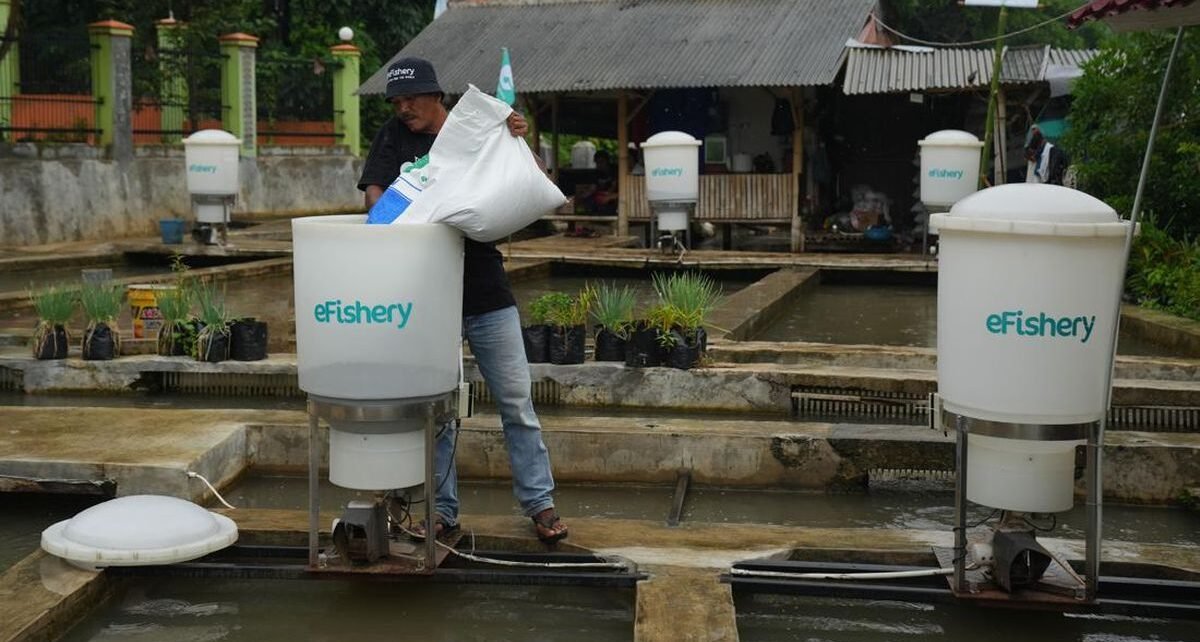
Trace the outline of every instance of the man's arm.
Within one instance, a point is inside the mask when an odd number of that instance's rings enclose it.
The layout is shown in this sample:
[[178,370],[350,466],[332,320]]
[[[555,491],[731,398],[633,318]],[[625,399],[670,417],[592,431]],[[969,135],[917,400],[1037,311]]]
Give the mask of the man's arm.
[[364,191],[364,201],[366,209],[370,210],[382,195],[385,188],[381,186],[371,184],[373,185],[366,185]]

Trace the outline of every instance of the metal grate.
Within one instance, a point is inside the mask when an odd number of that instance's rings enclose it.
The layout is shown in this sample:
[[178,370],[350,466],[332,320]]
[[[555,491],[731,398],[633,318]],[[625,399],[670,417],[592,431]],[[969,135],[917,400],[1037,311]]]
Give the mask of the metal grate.
[[304,393],[299,389],[297,376],[290,374],[211,373],[167,372],[162,374],[162,391],[174,393],[237,396],[303,397]]
[[[542,405],[563,405],[560,383],[553,380],[545,379],[532,382],[531,389],[533,403]],[[475,395],[476,401],[481,403],[494,404],[494,400],[486,383],[479,381],[472,384]]]
[[1200,432],[1200,407],[1188,406],[1119,406],[1109,409],[1108,427],[1112,429],[1158,432]]
[[792,406],[794,418],[804,420],[821,420],[831,418],[857,418],[874,420],[883,419],[909,423],[921,423],[927,415],[928,398],[923,394],[866,390],[860,389],[798,386],[792,388]]
[[873,468],[868,471],[868,478],[870,484],[883,483],[910,482],[953,482],[955,478],[955,470],[896,468]]
[[23,391],[23,371],[5,367],[0,367],[0,391]]

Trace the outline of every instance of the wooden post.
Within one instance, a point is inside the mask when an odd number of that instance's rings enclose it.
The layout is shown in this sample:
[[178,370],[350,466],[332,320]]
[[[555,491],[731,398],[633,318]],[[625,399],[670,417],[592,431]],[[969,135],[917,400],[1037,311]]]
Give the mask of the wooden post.
[[557,184],[559,179],[559,121],[558,117],[560,101],[559,94],[553,94],[551,106],[552,135],[551,139],[552,155],[552,162],[551,169],[553,181]]
[[792,143],[792,157],[791,184],[793,191],[793,196],[791,200],[791,249],[792,253],[804,251],[804,238],[803,221],[800,215],[800,178],[803,171],[803,141],[804,115],[803,100],[801,92],[797,87],[790,90],[794,125]]
[[627,118],[628,114],[628,102],[625,90],[619,90],[617,101],[618,177],[618,217],[617,234],[623,237],[629,234],[629,171]]
[[536,101],[527,95],[523,95],[522,100],[524,101],[531,133],[530,142],[535,155],[540,157],[540,134],[541,134],[538,115],[538,105]]
[[1007,128],[1006,105],[1006,95],[1002,87],[997,94],[997,105],[995,165],[993,185],[1000,185],[1006,183],[1007,165]]

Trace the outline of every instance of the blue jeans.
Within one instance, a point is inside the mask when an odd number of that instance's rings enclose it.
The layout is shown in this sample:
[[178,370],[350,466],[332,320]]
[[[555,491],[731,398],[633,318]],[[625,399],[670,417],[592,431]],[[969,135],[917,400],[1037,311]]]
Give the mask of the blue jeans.
[[[511,306],[503,309],[463,318],[463,331],[479,369],[499,410],[513,478],[513,492],[525,515],[531,517],[545,509],[553,507],[552,493],[555,487],[551,471],[548,451],[542,440],[540,424],[532,404],[530,371],[524,349],[517,307]],[[452,422],[444,427],[436,444],[435,457],[436,513],[450,524],[457,524],[459,507],[456,469],[452,453],[455,440],[456,425]]]

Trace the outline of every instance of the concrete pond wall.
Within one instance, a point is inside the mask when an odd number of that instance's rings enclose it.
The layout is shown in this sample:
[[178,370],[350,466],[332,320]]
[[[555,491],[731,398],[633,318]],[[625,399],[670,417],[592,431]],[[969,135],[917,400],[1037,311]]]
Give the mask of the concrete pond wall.
[[[183,150],[175,147],[138,148],[136,157],[126,162],[102,159],[96,149],[82,145],[35,145],[31,143],[4,146],[0,153],[0,245],[43,244],[158,234],[157,221],[164,218],[191,218],[191,206],[187,191]],[[234,212],[234,220],[270,216],[288,216],[362,210],[362,194],[356,188],[363,161],[337,148],[263,148],[257,158],[242,158],[240,164],[241,191]]]

